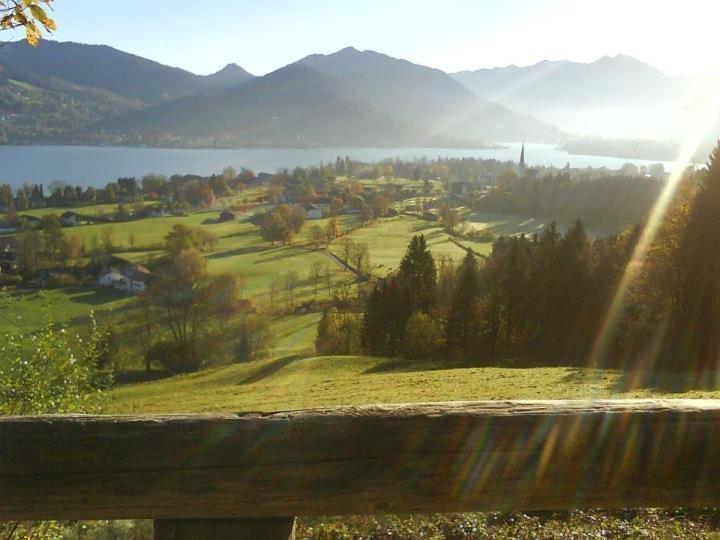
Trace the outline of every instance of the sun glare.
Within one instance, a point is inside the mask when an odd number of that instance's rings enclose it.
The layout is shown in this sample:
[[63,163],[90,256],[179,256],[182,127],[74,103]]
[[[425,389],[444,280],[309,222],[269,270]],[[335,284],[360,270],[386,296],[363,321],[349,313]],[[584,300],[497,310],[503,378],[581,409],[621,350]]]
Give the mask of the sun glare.
[[646,256],[654,241],[669,206],[673,199],[680,181],[687,169],[682,164],[693,166],[699,149],[712,130],[720,113],[720,85],[715,84],[708,89],[702,100],[702,106],[694,116],[684,137],[682,146],[677,158],[678,165],[672,172],[651,211],[640,235],[639,239],[616,290],[609,308],[600,328],[588,361],[589,367],[600,367],[605,364],[608,347],[614,336],[624,308],[630,287],[641,269]]

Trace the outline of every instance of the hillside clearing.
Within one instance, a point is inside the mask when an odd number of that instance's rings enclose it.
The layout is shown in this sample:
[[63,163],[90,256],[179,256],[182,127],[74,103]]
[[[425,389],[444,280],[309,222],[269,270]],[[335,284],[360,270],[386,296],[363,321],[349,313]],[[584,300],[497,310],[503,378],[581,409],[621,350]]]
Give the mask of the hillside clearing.
[[[617,371],[564,367],[526,368],[449,366],[442,362],[411,363],[398,360],[357,356],[306,357],[296,355],[235,365],[153,382],[117,388],[111,392],[110,413],[147,413],[225,411],[269,411],[304,408],[377,403],[470,400],[623,398],[656,396],[662,393],[651,388],[622,390],[623,376]],[[701,397],[720,396],[720,391],[684,393],[682,397]],[[664,397],[679,397],[673,393]]]

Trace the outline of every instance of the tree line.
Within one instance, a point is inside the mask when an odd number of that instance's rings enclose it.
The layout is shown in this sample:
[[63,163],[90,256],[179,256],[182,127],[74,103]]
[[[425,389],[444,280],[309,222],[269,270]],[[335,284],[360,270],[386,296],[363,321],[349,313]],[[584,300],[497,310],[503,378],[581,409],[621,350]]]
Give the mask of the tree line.
[[[686,171],[648,250],[635,254],[645,223],[641,222],[619,234],[592,240],[580,219],[563,233],[552,223],[539,234],[497,238],[488,257],[480,258],[469,251],[459,265],[445,257],[434,259],[423,236],[414,236],[396,274],[374,280],[366,295],[358,297],[355,312],[340,321],[335,313],[327,313],[317,335],[325,340],[329,328],[345,327],[349,336],[359,332],[358,351],[380,356],[403,356],[409,358],[454,358],[481,363],[492,363],[510,358],[527,365],[589,365],[704,374],[717,370],[720,353],[720,146],[713,151],[705,170]],[[629,271],[632,277],[625,296],[618,297],[619,284]],[[603,333],[609,314],[614,316],[610,332]],[[606,341],[598,356],[598,338]]]

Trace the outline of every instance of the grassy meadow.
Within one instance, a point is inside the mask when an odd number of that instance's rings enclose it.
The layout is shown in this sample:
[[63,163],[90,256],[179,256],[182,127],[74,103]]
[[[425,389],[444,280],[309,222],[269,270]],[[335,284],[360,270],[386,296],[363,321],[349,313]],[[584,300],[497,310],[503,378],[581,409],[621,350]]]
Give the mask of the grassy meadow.
[[[431,251],[436,259],[444,255],[449,256],[459,262],[466,252],[450,239],[447,233],[439,223],[427,221],[408,215],[400,215],[383,219],[366,227],[357,229],[348,236],[355,241],[366,243],[369,249],[371,266],[377,275],[384,275],[398,267],[409,242],[415,234],[423,234]],[[492,243],[463,240],[462,244],[468,246],[478,253],[489,253]],[[336,239],[329,247],[337,253],[340,239]]]
[[[408,363],[371,357],[314,357],[314,342],[319,312],[273,317],[271,324],[276,343],[267,360],[214,368],[201,372],[147,383],[120,386],[112,392],[112,412],[152,412],[259,409],[267,410],[379,402],[489,399],[604,397],[629,394],[618,389],[620,374],[563,368],[520,369],[449,366],[442,362]],[[212,209],[189,211],[186,215],[75,227],[64,231],[89,243],[109,227],[120,256],[140,263],[160,255],[165,236],[177,224],[203,228],[217,235],[217,246],[206,255],[209,274],[233,273],[243,277],[243,295],[260,306],[268,306],[271,284],[280,284],[275,304],[283,304],[282,278],[290,270],[299,276],[296,304],[315,298],[326,298],[329,292],[323,282],[316,295],[308,273],[314,261],[329,269],[335,279],[351,279],[351,274],[324,252],[311,250],[306,240],[306,231],[313,226],[326,227],[327,219],[308,221],[303,232],[289,245],[272,244],[260,238],[259,229],[247,219],[258,207],[251,208],[233,221],[215,224],[202,224],[229,204],[252,200],[258,193],[233,201],[227,200]],[[87,326],[91,309],[99,319],[111,315],[125,352],[124,370],[141,369],[142,361],[133,319],[137,316],[133,299],[114,291],[93,287],[20,294],[0,310],[0,326],[11,327],[21,318],[23,327],[30,330],[41,325],[42,305],[50,305],[56,321],[78,330]],[[347,215],[341,217],[341,227],[354,241],[368,244],[373,272],[381,276],[397,268],[412,236],[424,233],[434,257],[449,256],[458,261],[466,254],[459,244],[481,254],[489,253],[492,243],[467,240],[452,241],[439,223],[426,221],[410,215],[397,215],[359,228],[355,216]],[[535,225],[516,218],[502,218],[495,216],[471,216],[472,225],[504,234],[531,233]],[[109,212],[116,208],[110,204],[79,209],[80,213]],[[340,243],[338,238],[328,247],[337,254]],[[58,209],[33,210],[37,215]],[[632,395],[651,395],[649,389]]]
[[[632,382],[632,378],[617,371],[566,367],[519,368],[507,367],[481,367],[442,361],[413,362],[404,360],[357,356],[335,356],[319,357],[295,354],[208,370],[200,373],[178,376],[163,380],[116,388],[111,394],[110,411],[116,413],[140,413],[231,411],[268,411],[361,404],[469,400],[645,398],[658,397],[710,398],[720,396],[719,389],[673,393],[651,385],[638,385]],[[297,351],[311,347],[309,338],[305,347],[298,346],[303,337],[291,340]]]

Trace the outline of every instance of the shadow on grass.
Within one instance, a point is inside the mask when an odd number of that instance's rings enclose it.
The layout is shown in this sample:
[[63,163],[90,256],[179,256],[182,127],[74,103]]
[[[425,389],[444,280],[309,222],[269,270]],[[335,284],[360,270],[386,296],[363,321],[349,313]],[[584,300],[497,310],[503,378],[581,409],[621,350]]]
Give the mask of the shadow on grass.
[[420,233],[424,231],[431,231],[431,235],[440,234],[445,234],[445,229],[436,222],[426,222],[413,226],[411,230],[412,233]]
[[222,239],[229,238],[239,238],[243,237],[252,236],[259,238],[259,229],[248,229],[250,230],[245,230],[231,233],[221,236]]
[[247,254],[263,252],[269,249],[267,246],[258,245],[256,246],[249,246],[220,252],[212,253],[206,256],[207,259],[220,259],[235,256],[247,255]]
[[134,384],[156,381],[174,376],[177,374],[167,370],[153,370],[149,371],[141,370],[130,370],[126,371],[116,372],[114,376],[114,382],[119,385]]
[[715,372],[707,371],[698,373],[688,372],[629,370],[622,372],[617,386],[619,391],[626,392],[643,389],[659,394],[678,394],[693,391],[711,392],[720,390],[720,380]]
[[277,359],[270,362],[253,374],[238,383],[242,385],[253,384],[271,376],[292,363],[309,357],[309,355],[297,354]]
[[[432,371],[452,369],[459,369],[475,367],[480,367],[480,364],[456,360],[447,359],[443,360],[409,360],[401,358],[390,358],[364,371],[363,374],[384,373],[396,373],[409,372]],[[486,363],[481,365],[487,367]]]
[[96,306],[100,306],[120,300],[129,298],[128,295],[122,292],[107,288],[94,288],[92,289],[85,289],[76,294],[69,295],[69,300],[74,303]]
[[274,255],[269,256],[255,262],[255,264],[258,264],[270,262],[277,261],[293,257],[298,255],[298,251],[291,249],[284,249]]

